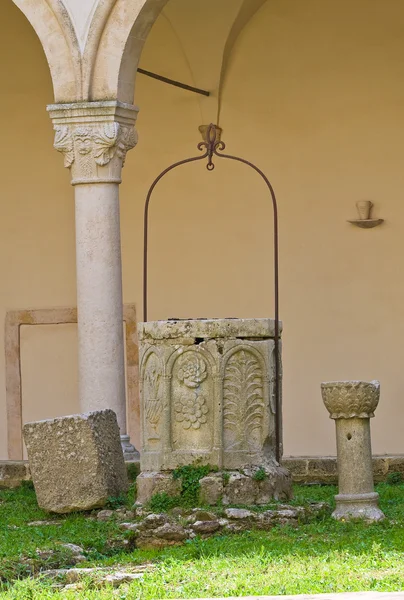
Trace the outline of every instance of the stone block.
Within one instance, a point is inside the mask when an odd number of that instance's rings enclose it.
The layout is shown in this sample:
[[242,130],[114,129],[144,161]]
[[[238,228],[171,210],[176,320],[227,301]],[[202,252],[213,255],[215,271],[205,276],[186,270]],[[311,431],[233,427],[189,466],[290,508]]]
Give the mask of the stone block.
[[282,466],[289,470],[292,476],[294,482],[300,481],[304,481],[307,475],[308,471],[308,462],[307,458],[303,457],[282,457]]
[[311,480],[313,483],[332,484],[336,481],[338,477],[338,473],[337,462],[335,458],[331,457],[324,457],[320,458],[310,459],[308,461],[307,469],[311,476]]
[[9,489],[15,488],[21,485],[22,481],[26,481],[31,479],[31,477],[28,464],[24,461],[6,461],[0,463],[0,489],[4,488]]
[[223,486],[223,479],[222,475],[218,474],[219,475],[212,475],[204,477],[200,481],[200,491],[199,496],[201,504],[215,505],[222,499],[224,487]]
[[136,480],[137,488],[137,501],[142,504],[146,503],[151,499],[153,495],[160,493],[165,493],[171,496],[179,496],[181,492],[181,481],[178,479],[174,479],[171,473],[145,472],[139,475]]
[[103,410],[86,414],[69,416],[55,419],[29,423],[24,426],[23,432],[28,454],[30,468],[39,506],[48,511],[58,513],[87,510],[103,506],[109,497],[116,497],[128,490],[128,480],[120,440],[119,430],[115,413],[111,410]]
[[387,472],[388,474],[395,473],[395,472],[400,473],[404,475],[404,461],[402,457],[390,457],[388,460],[388,468]]
[[239,473],[230,474],[230,478],[225,487],[223,499],[223,504],[242,504],[251,505],[255,503],[258,493],[258,483],[250,477]]

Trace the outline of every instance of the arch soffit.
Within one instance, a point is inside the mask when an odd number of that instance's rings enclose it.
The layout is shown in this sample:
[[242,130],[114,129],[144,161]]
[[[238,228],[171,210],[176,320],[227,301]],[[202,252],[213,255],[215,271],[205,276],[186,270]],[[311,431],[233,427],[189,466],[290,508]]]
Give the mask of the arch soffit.
[[62,0],[12,0],[28,20],[39,38],[47,59],[53,83],[55,102],[60,103],[79,101],[83,99],[81,85],[81,59],[78,41],[71,19]]
[[91,100],[104,100],[117,99],[123,102],[133,103],[134,95],[134,86],[137,68],[143,46],[150,30],[168,0],[101,0],[98,5],[90,28],[84,56],[84,94]]
[[254,16],[266,2],[268,0],[244,0],[243,4],[239,12],[230,32],[225,45],[223,56],[220,80],[218,104],[218,122],[220,119],[221,102],[222,100],[223,90],[227,75],[231,56],[233,50],[238,38],[243,30],[248,24]]
[[[124,102],[133,103],[136,72],[143,47],[152,26],[169,0],[99,0],[89,31],[83,62],[83,94],[90,100],[118,99]],[[210,63],[212,69],[216,74],[217,83],[213,91],[218,113],[220,109],[220,98],[232,50],[241,32],[251,19],[267,0],[240,0],[234,4],[236,10],[229,15],[229,22],[227,30],[222,28],[223,41],[214,64]],[[184,38],[180,28],[172,16],[169,4],[167,16],[179,39]],[[195,84],[203,86],[196,77]],[[206,26],[203,33],[206,37]],[[195,73],[191,65],[191,70]]]

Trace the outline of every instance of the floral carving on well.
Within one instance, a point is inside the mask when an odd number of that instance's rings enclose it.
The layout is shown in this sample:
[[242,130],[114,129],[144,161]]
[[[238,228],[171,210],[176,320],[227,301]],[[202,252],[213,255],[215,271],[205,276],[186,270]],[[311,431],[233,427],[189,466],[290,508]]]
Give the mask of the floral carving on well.
[[177,375],[178,380],[183,384],[184,388],[174,405],[176,421],[182,423],[184,429],[198,429],[207,422],[207,418],[208,408],[206,398],[201,389],[201,385],[208,376],[206,361],[194,352],[192,355],[184,357],[181,362]]
[[380,395],[380,383],[377,381],[368,382],[358,381],[348,381],[344,382],[332,382],[322,383],[321,388],[323,401],[330,414],[330,419],[367,418],[374,417],[374,412],[378,404]]

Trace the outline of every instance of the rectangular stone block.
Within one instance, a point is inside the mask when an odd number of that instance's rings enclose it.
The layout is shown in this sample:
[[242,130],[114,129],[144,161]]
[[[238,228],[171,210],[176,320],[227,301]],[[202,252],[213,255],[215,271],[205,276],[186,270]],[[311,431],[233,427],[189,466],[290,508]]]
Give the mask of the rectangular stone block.
[[48,511],[58,513],[65,513],[102,507],[109,497],[116,497],[127,491],[128,485],[127,474],[120,439],[120,434],[115,413],[109,409],[90,413],[29,423],[24,426],[23,432],[28,454],[30,468],[39,506]]
[[7,461],[5,462],[0,462],[0,489],[10,489],[15,488],[21,485],[22,481],[27,481],[31,478],[28,464],[24,461]]

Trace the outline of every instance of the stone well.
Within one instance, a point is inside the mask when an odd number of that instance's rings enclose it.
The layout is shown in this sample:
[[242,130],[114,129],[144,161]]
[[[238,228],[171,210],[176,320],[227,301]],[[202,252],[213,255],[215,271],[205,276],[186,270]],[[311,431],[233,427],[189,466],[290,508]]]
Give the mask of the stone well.
[[279,466],[275,459],[275,384],[274,321],[269,319],[218,319],[214,320],[175,320],[141,323],[139,329],[142,445],[141,460],[141,474],[138,479],[138,489],[143,501],[158,491],[171,491],[173,486],[158,488],[151,482],[162,481],[161,475],[182,466],[197,463],[210,465],[220,470],[243,473],[253,478],[254,468],[264,468],[271,481],[272,496],[289,497],[291,488],[291,481],[287,471]]

